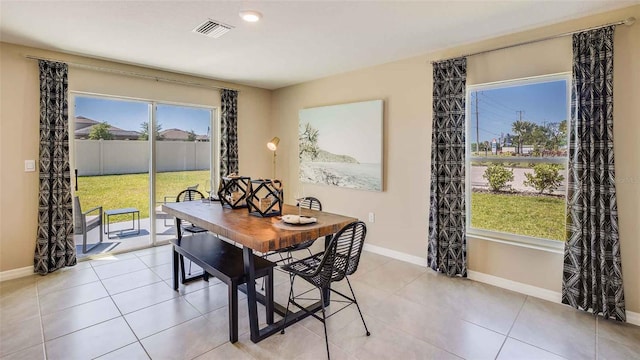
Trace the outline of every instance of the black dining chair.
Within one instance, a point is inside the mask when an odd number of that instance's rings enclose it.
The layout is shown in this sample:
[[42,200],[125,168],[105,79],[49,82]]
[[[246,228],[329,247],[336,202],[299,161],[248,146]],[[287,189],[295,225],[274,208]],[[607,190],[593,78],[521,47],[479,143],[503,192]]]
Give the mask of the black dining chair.
[[[269,252],[264,254],[263,257],[265,259],[275,254],[279,255],[280,259],[278,260],[271,260],[277,263],[285,263],[289,262],[293,259],[292,254],[293,251],[306,250],[308,251],[310,256],[313,255],[310,248],[317,239],[312,239],[299,244]],[[297,207],[314,210],[322,211],[322,205],[319,199],[312,197],[306,197],[297,199]],[[261,289],[264,290],[264,278]]]
[[[334,235],[325,251],[285,265],[281,268],[289,273],[291,285],[287,307],[285,314],[285,319],[289,313],[289,308],[292,304],[301,309],[307,311],[304,307],[296,302],[296,297],[293,290],[296,277],[300,277],[319,290],[322,316],[321,318],[314,313],[310,315],[323,322],[327,354],[330,357],[326,324],[326,320],[339,312],[339,310],[326,317],[324,291],[329,290],[347,300],[348,305],[355,304],[362,320],[367,336],[371,336],[369,332],[348,277],[357,270],[366,235],[366,226],[361,220],[345,226]],[[331,283],[340,281],[344,279],[347,281],[352,298],[331,288]],[[285,321],[283,322],[281,334],[285,333]]]
[[[292,251],[307,250],[309,253],[309,255],[313,255],[310,248],[317,239],[309,240],[308,241],[285,248],[277,250],[269,254],[270,255],[275,253],[282,254],[287,254],[286,258],[281,256],[281,261],[286,260],[290,261],[292,258]],[[314,197],[305,197],[297,200],[297,207],[314,210],[322,211],[322,206],[321,201]]]
[[[204,194],[196,189],[198,185],[182,190],[176,197],[176,202],[192,201],[201,200],[205,198]],[[192,262],[190,261],[189,266],[188,273],[186,273],[185,268],[185,262],[184,257],[180,254],[180,263],[182,279],[183,284],[201,275],[196,275],[191,277]],[[203,228],[194,225],[183,220],[182,223],[182,230],[194,234],[207,232],[207,230]],[[202,275],[206,281],[207,279],[207,273],[203,271]]]

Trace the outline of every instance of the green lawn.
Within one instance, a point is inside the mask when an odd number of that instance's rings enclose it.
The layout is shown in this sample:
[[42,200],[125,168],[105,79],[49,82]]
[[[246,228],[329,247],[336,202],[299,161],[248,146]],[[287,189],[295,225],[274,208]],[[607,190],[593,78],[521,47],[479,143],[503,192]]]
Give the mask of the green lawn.
[[[96,206],[102,206],[104,210],[130,207],[134,207],[140,210],[140,218],[149,218],[149,174],[133,174],[78,177],[78,190],[75,194],[80,197],[81,205],[84,211]],[[180,172],[171,172],[157,173],[156,180],[156,200],[162,202],[165,196],[175,197],[179,192],[192,185],[199,184],[198,189],[206,195],[206,185],[209,178],[209,171],[184,171]],[[120,219],[114,217],[114,221],[123,221],[131,218],[127,215]]]
[[566,236],[565,225],[565,202],[564,198],[484,193],[472,193],[472,212],[471,225],[475,228],[484,229],[555,240],[564,241]]

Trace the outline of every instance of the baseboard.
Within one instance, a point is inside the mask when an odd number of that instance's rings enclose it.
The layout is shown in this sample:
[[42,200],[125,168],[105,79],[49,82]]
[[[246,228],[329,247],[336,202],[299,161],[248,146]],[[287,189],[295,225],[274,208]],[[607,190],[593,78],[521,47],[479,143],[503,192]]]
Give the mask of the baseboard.
[[8,270],[6,271],[0,272],[0,282],[1,282],[18,278],[29,276],[34,274],[34,270],[33,266],[28,266],[26,267]]
[[492,285],[542,299],[557,303],[561,303],[561,293],[546,289],[499,277],[479,272],[468,270],[468,278],[472,280]]
[[[468,279],[488,284],[527,295],[557,303],[561,303],[561,293],[546,289],[499,277],[475,271],[468,270]],[[363,250],[406,262],[421,266],[427,266],[427,259],[420,257],[411,255],[375,245],[365,244]],[[633,312],[626,310],[627,323],[640,326],[640,313]]]
[[627,309],[626,313],[627,319],[626,319],[628,323],[635,325],[640,326],[640,313],[628,311]]
[[421,266],[427,266],[427,259],[420,257],[411,255],[397,251],[382,247],[365,243],[363,249],[363,250],[406,262]]

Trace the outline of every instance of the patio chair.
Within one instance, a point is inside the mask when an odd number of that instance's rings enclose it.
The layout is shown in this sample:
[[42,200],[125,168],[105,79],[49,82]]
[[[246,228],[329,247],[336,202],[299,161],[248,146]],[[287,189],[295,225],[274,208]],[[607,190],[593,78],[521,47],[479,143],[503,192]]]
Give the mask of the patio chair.
[[[283,266],[282,269],[289,273],[291,285],[287,307],[285,314],[285,320],[289,313],[289,306],[292,304],[308,312],[306,308],[296,302],[296,298],[306,300],[305,295],[310,290],[296,296],[293,291],[295,278],[299,277],[306,281],[319,290],[321,306],[322,318],[314,313],[310,314],[324,324],[325,340],[328,358],[330,358],[326,324],[328,318],[340,312],[344,307],[327,316],[325,314],[325,291],[330,290],[348,301],[336,300],[336,302],[349,303],[345,307],[355,303],[358,310],[364,326],[366,335],[371,336],[368,329],[348,278],[357,270],[366,235],[366,225],[361,221],[357,221],[345,226],[335,234],[324,252],[306,258]],[[331,288],[332,283],[346,279],[351,293],[351,298]],[[284,334],[286,321],[283,321],[282,334]]]
[[[102,225],[103,213],[102,206],[95,207],[84,212],[82,210],[79,198],[78,196],[74,196],[73,205],[74,227],[74,234],[78,235],[82,234],[83,238],[82,252],[85,253],[91,250],[103,242],[103,236]],[[99,228],[99,242],[87,249],[87,238],[88,232],[95,228]],[[88,215],[95,212],[97,212],[97,215]]]
[[[175,201],[177,197],[176,195],[168,195],[163,197],[163,202],[156,202],[157,204],[155,211],[156,213],[156,220],[163,219],[163,226],[167,227],[171,226],[167,222],[167,220],[172,220],[174,217],[162,211],[162,205]],[[187,187],[186,190],[197,190],[199,185],[200,184],[195,184],[195,185]]]

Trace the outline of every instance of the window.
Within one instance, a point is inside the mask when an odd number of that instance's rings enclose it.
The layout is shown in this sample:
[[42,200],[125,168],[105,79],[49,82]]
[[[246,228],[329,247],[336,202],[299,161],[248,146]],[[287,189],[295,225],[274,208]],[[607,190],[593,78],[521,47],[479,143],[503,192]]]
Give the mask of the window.
[[566,238],[566,198],[569,110],[569,73],[488,84],[469,86],[467,90],[467,223],[467,233],[493,239],[511,241],[557,248]]

